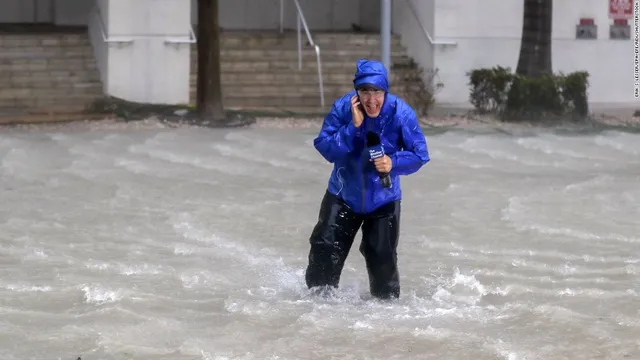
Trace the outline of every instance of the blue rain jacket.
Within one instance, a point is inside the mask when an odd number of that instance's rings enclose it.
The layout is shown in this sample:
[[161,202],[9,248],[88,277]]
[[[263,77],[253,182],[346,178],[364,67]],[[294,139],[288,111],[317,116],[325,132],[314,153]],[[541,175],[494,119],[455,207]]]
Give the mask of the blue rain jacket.
[[[380,114],[375,118],[369,118],[363,110],[364,120],[359,129],[353,125],[350,98],[357,93],[352,91],[335,101],[330,112],[325,118],[319,134],[314,140],[314,146],[325,159],[334,165],[328,184],[328,191],[342,199],[357,213],[369,213],[385,204],[402,198],[399,176],[412,174],[417,171],[430,160],[426,139],[420,127],[414,110],[405,102],[388,91],[388,77],[386,69],[381,62],[361,59],[357,63],[357,69],[354,80],[354,89],[365,83],[373,84],[385,90],[385,98]],[[368,130],[378,133],[385,154],[392,159],[392,169],[390,175],[392,185],[389,189],[382,187],[378,174],[366,150],[366,134]]]

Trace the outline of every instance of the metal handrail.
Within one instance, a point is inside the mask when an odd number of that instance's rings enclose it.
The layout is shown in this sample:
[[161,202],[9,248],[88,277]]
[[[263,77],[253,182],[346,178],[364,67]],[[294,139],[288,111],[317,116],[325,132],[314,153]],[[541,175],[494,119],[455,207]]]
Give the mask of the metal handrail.
[[318,73],[321,106],[324,107],[325,105],[324,88],[323,82],[321,61],[320,54],[320,47],[316,44],[314,42],[311,35],[298,0],[293,0],[296,6],[297,10],[297,27],[298,49],[298,67],[300,71],[302,68],[302,43],[300,27],[301,23],[303,25],[307,38],[310,44],[314,49],[316,54]]
[[433,45],[457,45],[457,42],[453,40],[436,40],[431,37],[428,31],[418,16],[417,11],[413,2],[413,0],[405,0],[415,18],[422,30],[424,34],[432,46]]
[[197,42],[197,39],[192,25],[190,25],[189,28],[190,34],[188,39],[186,40],[182,37],[168,37],[165,39],[165,43],[174,43],[183,44],[181,43],[193,44]]

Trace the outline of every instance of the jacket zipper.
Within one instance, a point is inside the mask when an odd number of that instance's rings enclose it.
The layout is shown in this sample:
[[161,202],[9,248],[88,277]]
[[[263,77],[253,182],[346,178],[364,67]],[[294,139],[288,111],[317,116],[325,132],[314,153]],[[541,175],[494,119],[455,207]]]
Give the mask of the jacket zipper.
[[365,185],[364,172],[361,173],[362,185],[362,207],[361,212],[364,213],[365,209],[365,195],[366,197]]
[[[366,165],[361,169],[362,191],[362,207],[361,212],[364,213],[365,211],[366,188],[365,175],[365,171]],[[368,123],[367,125],[366,117],[363,122],[364,122],[363,127],[364,128],[363,135],[363,139],[365,151],[366,153],[366,145],[367,147],[366,139],[367,129]],[[365,161],[369,161],[367,160],[365,159]]]

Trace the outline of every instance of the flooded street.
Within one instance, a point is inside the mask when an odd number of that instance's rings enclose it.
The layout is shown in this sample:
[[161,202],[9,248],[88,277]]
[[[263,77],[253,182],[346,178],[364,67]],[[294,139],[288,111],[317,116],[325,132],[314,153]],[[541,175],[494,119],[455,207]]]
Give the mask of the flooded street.
[[640,359],[640,135],[616,132],[566,136],[543,133],[524,137],[456,131],[427,135],[432,160],[415,175],[403,178],[402,224],[399,251],[401,298],[397,303],[370,300],[364,260],[358,251],[359,234],[346,264],[337,298],[327,299],[310,298],[303,280],[309,240],[331,168],[312,146],[317,130],[248,129],[218,130],[186,128],[129,131],[63,132],[17,132],[0,134],[0,360],[50,359],[185,360],[260,359],[506,359]]

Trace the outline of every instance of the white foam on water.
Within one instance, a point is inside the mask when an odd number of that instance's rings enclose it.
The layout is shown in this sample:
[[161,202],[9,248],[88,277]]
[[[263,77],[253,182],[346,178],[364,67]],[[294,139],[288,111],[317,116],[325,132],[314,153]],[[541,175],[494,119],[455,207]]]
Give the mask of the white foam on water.
[[91,270],[106,271],[111,271],[123,275],[157,275],[164,274],[170,271],[161,265],[151,264],[146,263],[138,264],[108,263],[102,262],[90,261],[85,263],[86,267]]
[[168,150],[160,150],[155,147],[138,146],[134,145],[129,148],[129,152],[136,153],[145,154],[153,158],[164,160],[170,163],[180,164],[184,164],[207,170],[215,170],[230,175],[250,175],[252,172],[246,169],[240,168],[227,161],[217,161],[212,158],[209,159],[193,157],[181,154],[177,154]]
[[309,167],[309,161],[286,160],[292,157],[288,155],[297,153],[296,149],[290,151],[283,157],[281,153],[277,152],[273,153],[267,152],[263,149],[257,147],[247,148],[224,144],[212,144],[211,147],[225,157],[235,158],[251,162],[256,162],[265,163],[277,168],[285,168],[297,171],[297,170],[317,173],[326,172],[325,168]]
[[224,137],[226,142],[220,142],[212,145],[212,147],[224,155],[233,158],[243,159],[252,162],[261,162],[269,164],[277,168],[283,167],[295,170],[317,173],[325,173],[330,166],[313,147],[313,139],[308,139],[296,137],[292,138],[281,132],[270,132],[266,136],[256,136],[249,132],[237,132],[233,131],[228,133]]
[[[564,164],[560,161],[556,161],[552,160],[547,162],[541,161],[539,157],[533,156],[529,154],[523,154],[513,150],[504,142],[494,142],[483,137],[474,137],[468,139],[457,147],[470,154],[488,156],[491,160],[495,160],[511,162],[521,165],[537,167],[558,167]],[[495,147],[498,143],[500,147]]]
[[207,246],[213,246],[217,249],[214,254],[217,256],[222,256],[229,260],[236,262],[229,265],[243,267],[257,273],[259,277],[271,284],[279,286],[281,290],[290,290],[299,291],[301,284],[297,274],[300,270],[287,266],[280,257],[276,257],[267,253],[263,250],[249,248],[237,242],[227,240],[221,236],[208,232],[197,225],[197,220],[194,220],[189,214],[183,213],[177,215],[173,222],[173,226],[176,231],[187,239],[199,243],[203,243]]
[[603,154],[601,150],[590,142],[590,138],[581,136],[575,137],[566,137],[550,134],[541,135],[535,136],[518,138],[514,141],[525,149],[551,156],[560,156],[566,159],[567,164],[581,164],[588,166],[598,167],[605,163],[625,161],[625,158],[606,156],[611,154]]
[[264,171],[255,168],[256,165],[249,166],[249,164],[237,161],[224,156],[220,156],[206,150],[209,146],[197,149],[192,146],[188,148],[182,147],[175,147],[178,137],[174,134],[169,134],[161,133],[147,140],[142,144],[133,144],[128,147],[129,153],[146,155],[154,159],[162,160],[169,163],[179,165],[187,165],[199,169],[215,171],[224,174],[234,176],[241,176],[243,175],[255,177],[264,178]]
[[609,175],[605,174],[600,174],[586,181],[582,181],[565,186],[564,191],[567,192],[580,192],[587,191],[590,189],[609,185],[610,184],[615,181],[615,178]]
[[81,289],[84,295],[84,299],[86,303],[93,305],[100,305],[117,302],[124,298],[124,291],[120,289],[113,289],[94,284],[88,285],[82,285]]
[[605,264],[614,263],[627,263],[631,264],[639,262],[633,253],[626,256],[600,256],[587,253],[582,253],[578,252],[568,253],[558,251],[541,249],[527,248],[509,248],[507,244],[492,244],[464,246],[455,242],[441,242],[433,240],[423,236],[419,238],[422,246],[432,250],[444,251],[455,250],[455,253],[478,257],[473,259],[491,259],[492,261],[508,259],[510,263],[517,262],[512,266],[522,266],[528,261],[520,258],[534,259],[538,258],[547,259],[553,259],[556,261],[580,261],[586,263],[601,263]]
[[52,291],[52,287],[50,286],[37,286],[25,284],[0,284],[0,288],[12,291],[21,292],[48,292]]
[[[543,235],[561,236],[565,239],[570,240],[578,240],[615,241],[634,244],[640,243],[640,238],[630,235],[615,233],[611,232],[605,233],[596,233],[582,230],[567,226],[563,226],[562,222],[556,218],[544,224],[538,222],[537,218],[547,214],[543,213],[534,206],[528,206],[527,203],[541,197],[535,195],[525,197],[517,196],[513,196],[508,199],[507,206],[501,210],[502,213],[501,220],[512,223],[518,231],[523,232],[533,231]],[[573,186],[579,186],[586,187],[602,184],[604,180],[597,178]],[[607,218],[599,218],[598,221],[607,221]]]
[[614,240],[629,243],[640,243],[640,239],[636,238],[633,238],[618,234],[604,234],[600,235],[569,228],[557,228],[534,224],[518,226],[518,230],[522,231],[526,231],[530,230],[538,232],[545,235],[562,235],[571,238],[576,238],[582,240]]
[[504,341],[501,339],[497,339],[497,340],[483,344],[485,345],[483,346],[493,352],[501,358],[507,360],[524,360],[529,358],[535,354],[528,353],[523,353],[518,350],[517,347]]
[[620,152],[628,154],[636,155],[640,155],[640,146],[637,140],[637,135],[633,135],[622,133],[613,132],[603,135],[598,135],[593,138],[596,145],[613,149]]

